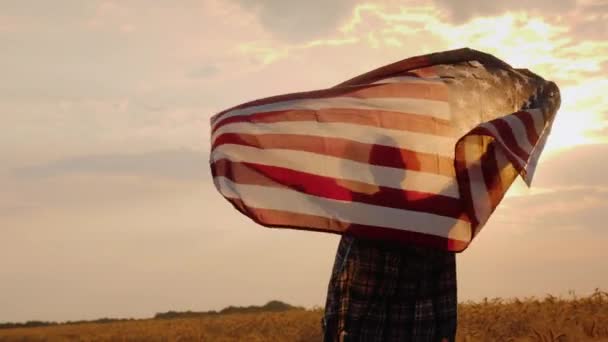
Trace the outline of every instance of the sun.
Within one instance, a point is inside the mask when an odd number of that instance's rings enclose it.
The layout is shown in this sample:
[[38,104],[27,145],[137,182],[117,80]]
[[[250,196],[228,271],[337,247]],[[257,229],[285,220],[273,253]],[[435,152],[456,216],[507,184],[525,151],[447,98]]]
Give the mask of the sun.
[[580,145],[602,143],[608,143],[608,137],[604,137],[594,133],[606,128],[608,128],[608,122],[605,117],[605,113],[608,109],[608,102],[604,98],[601,91],[605,85],[603,81],[590,82],[582,82],[579,84],[561,89],[562,106],[558,111],[548,140],[545,149],[545,153],[552,155],[558,154],[560,151]]
[[[576,43],[568,35],[569,28],[563,24],[551,23],[545,19],[534,17],[522,12],[509,12],[498,17],[479,17],[457,27],[447,24],[440,24],[442,34],[455,44],[462,44],[494,54],[516,68],[527,68],[548,80],[556,82],[560,89],[562,103],[557,115],[543,153],[543,158],[554,156],[566,149],[585,144],[608,143],[608,137],[604,137],[597,133],[608,128],[608,99],[603,95],[608,87],[608,80],[601,76],[601,64],[607,60],[600,52],[603,45],[589,42],[583,42],[576,46],[581,49],[589,49],[599,53],[581,58],[572,58],[568,46]],[[495,28],[488,31],[488,27]]]

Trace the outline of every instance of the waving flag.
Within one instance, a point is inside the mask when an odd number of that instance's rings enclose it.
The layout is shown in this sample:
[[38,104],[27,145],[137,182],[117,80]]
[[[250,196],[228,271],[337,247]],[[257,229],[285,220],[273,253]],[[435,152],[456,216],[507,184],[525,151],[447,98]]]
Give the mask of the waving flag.
[[210,165],[216,188],[239,211],[263,226],[321,231],[428,246],[459,252],[467,247],[487,221],[518,174],[529,184],[560,102],[559,91],[556,85],[525,69],[515,69],[493,56],[470,49],[460,49],[410,58],[376,69],[328,89],[277,96],[249,102],[224,111],[212,117]]

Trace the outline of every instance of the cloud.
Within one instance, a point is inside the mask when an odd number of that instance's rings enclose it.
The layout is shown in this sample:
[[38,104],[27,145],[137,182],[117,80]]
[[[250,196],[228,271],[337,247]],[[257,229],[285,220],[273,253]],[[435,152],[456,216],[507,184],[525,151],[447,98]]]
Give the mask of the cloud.
[[577,146],[560,152],[555,156],[547,160],[543,160],[539,166],[533,185],[533,187],[549,188],[595,187],[608,187],[608,179],[606,175],[608,172],[608,144],[594,144]]
[[292,2],[280,0],[263,0],[259,1],[237,0],[233,0],[246,9],[256,13],[262,25],[272,32],[274,36],[282,40],[289,41],[300,41],[322,37],[335,30],[341,21],[349,16],[357,0],[341,0],[325,1],[321,0]]
[[543,159],[539,165],[535,179],[532,185],[533,192],[517,196],[509,196],[500,205],[492,217],[488,226],[499,226],[514,234],[532,234],[539,236],[546,234],[559,234],[563,232],[583,232],[587,234],[605,234],[604,224],[608,218],[608,180],[605,176],[608,171],[608,144],[595,144],[578,146],[561,151],[547,159]]
[[579,1],[580,3],[574,11],[565,15],[563,19],[572,22],[572,34],[582,40],[603,40],[608,39],[608,28],[605,24],[606,20],[608,20],[608,4],[601,0],[589,0],[585,1]]
[[535,1],[519,0],[504,2],[492,2],[481,0],[433,0],[436,4],[446,9],[454,21],[458,23],[462,23],[472,18],[480,15],[484,16],[501,14],[507,11],[520,11],[535,12],[539,14],[560,13],[573,9],[576,5],[576,0],[539,0]]
[[[339,46],[321,45],[326,49],[334,49],[336,54],[366,54],[363,50],[381,49],[384,55],[398,55],[402,58],[408,56],[408,50],[414,51],[413,55],[466,46],[495,54],[516,67],[525,67],[553,80],[567,82],[601,72],[602,64],[607,61],[608,46],[600,40],[582,39],[572,32],[579,14],[571,14],[576,18],[564,17],[560,21],[544,13],[537,14],[523,11],[504,13],[497,15],[473,18],[466,22],[450,22],[438,7],[426,5],[415,5],[403,7],[389,5],[357,4],[349,17],[341,26],[340,30],[324,37],[321,41],[347,41],[351,43]],[[303,55],[306,49],[311,50],[310,54],[318,55],[317,46],[295,45],[291,43],[254,41],[247,44],[246,52],[258,56],[266,64],[274,63],[282,59],[294,59],[293,55]]]
[[511,198],[505,201],[504,206],[493,219],[493,224],[499,224],[508,226],[512,229],[526,231],[533,229],[538,233],[556,233],[563,230],[592,232],[599,234],[606,234],[604,224],[608,218],[608,186],[601,187],[596,185],[582,187],[557,189],[551,192]]
[[181,150],[169,150],[135,154],[115,154],[83,156],[60,160],[40,165],[20,168],[14,170],[14,176],[21,178],[43,178],[73,174],[88,174],[124,175],[166,178],[177,180],[199,180],[208,177],[208,158],[205,152],[183,149]]

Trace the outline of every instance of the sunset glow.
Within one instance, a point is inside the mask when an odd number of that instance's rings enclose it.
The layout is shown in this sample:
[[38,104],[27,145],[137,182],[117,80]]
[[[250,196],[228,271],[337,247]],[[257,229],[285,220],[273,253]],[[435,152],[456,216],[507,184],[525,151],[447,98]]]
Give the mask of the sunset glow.
[[254,305],[277,299],[301,306],[323,305],[336,249],[337,235],[263,228],[247,219],[221,198],[215,189],[209,167],[210,116],[235,105],[273,95],[328,88],[373,69],[412,56],[465,47],[487,52],[518,68],[526,68],[560,86],[562,103],[530,189],[518,179],[470,249],[458,256],[460,300],[567,293],[571,289],[587,294],[597,287],[608,289],[606,221],[608,202],[608,3],[600,0],[519,0],[496,2],[481,0],[408,0],[404,1],[318,0],[297,1],[195,0],[160,2],[100,0],[58,1],[5,1],[0,3],[0,116],[4,129],[0,135],[0,321],[96,319],[102,317],[149,317],[159,311],[220,309],[229,305]]
[[419,46],[419,53],[458,48],[465,46],[492,53],[516,67],[529,69],[549,80],[553,80],[560,86],[562,95],[562,106],[545,150],[552,155],[561,149],[580,145],[607,141],[603,137],[599,137],[592,132],[607,126],[606,115],[608,102],[601,92],[607,88],[606,80],[596,77],[608,60],[608,43],[603,41],[578,40],[569,34],[571,30],[562,18],[547,18],[530,15],[525,12],[508,12],[498,16],[478,17],[466,23],[455,25],[445,21],[442,12],[432,6],[400,7],[367,3],[356,6],[351,17],[347,19],[339,31],[328,39],[313,41],[296,45],[285,45],[279,42],[261,44],[253,43],[244,48],[243,52],[258,57],[266,64],[290,57],[290,53],[298,54],[310,49],[317,51],[319,47],[325,47],[328,53],[337,54],[355,49],[367,48],[389,50],[391,56],[398,56],[397,51],[405,46],[411,47],[412,37],[423,44]]

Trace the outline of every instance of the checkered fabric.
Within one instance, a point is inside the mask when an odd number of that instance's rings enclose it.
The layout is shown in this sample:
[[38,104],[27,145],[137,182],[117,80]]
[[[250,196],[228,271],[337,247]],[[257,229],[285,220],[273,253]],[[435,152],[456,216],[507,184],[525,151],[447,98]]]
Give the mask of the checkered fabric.
[[392,245],[387,242],[359,239],[344,235],[339,244],[329,285],[324,316],[322,322],[324,334],[324,341],[439,341],[443,338],[454,342],[457,322],[457,294],[455,254],[437,249],[412,246]]

